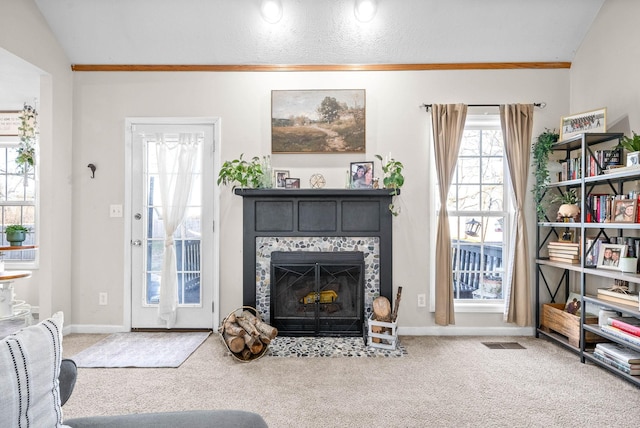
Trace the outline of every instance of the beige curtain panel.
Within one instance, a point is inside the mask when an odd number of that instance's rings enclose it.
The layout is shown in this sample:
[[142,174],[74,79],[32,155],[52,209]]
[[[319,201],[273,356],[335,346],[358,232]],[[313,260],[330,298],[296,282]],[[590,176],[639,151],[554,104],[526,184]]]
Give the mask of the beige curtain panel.
[[515,323],[519,326],[531,326],[532,320],[530,274],[529,266],[531,262],[529,258],[526,221],[524,214],[524,207],[527,190],[527,181],[529,174],[530,154],[534,106],[530,104],[500,105],[500,116],[507,161],[515,202],[515,210],[512,224],[516,226],[511,228],[512,253],[508,271],[512,272],[509,283],[504,288],[505,310],[504,317],[505,321]]
[[446,200],[457,161],[466,119],[467,106],[463,104],[433,104],[431,113],[436,172],[439,188],[440,209],[437,223],[435,279],[436,283],[435,296],[435,320],[437,325],[444,325],[455,324],[451,241]]

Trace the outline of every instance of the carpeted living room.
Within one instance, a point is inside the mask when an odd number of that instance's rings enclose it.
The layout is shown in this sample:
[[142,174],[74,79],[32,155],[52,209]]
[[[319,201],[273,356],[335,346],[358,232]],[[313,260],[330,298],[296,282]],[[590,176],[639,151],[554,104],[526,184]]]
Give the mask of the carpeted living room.
[[[212,0],[164,1],[0,0],[0,157],[5,159],[0,175],[0,237],[0,426],[244,427],[602,426],[627,427],[640,416],[637,401],[640,379],[640,345],[608,332],[612,322],[637,323],[640,270],[613,269],[593,254],[590,242],[605,241],[625,259],[638,255],[639,222],[586,224],[592,196],[610,194],[636,201],[638,176],[623,155],[598,177],[563,179],[581,158],[586,171],[592,151],[640,138],[640,87],[637,78],[640,3],[629,0],[508,1],[440,0]],[[563,216],[551,192],[579,195],[583,217]],[[601,360],[597,351],[615,346],[625,350],[623,359]],[[554,138],[547,160],[537,162],[542,138]],[[25,226],[25,242],[16,244],[7,232]],[[552,242],[568,262],[552,261]],[[601,298],[600,289],[616,295],[622,303]],[[583,123],[597,116],[595,131]]]

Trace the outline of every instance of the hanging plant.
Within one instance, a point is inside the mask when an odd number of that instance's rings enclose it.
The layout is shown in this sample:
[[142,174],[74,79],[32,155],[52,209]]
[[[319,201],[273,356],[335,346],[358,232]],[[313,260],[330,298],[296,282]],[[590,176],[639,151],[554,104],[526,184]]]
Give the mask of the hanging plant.
[[534,200],[536,207],[537,217],[539,221],[543,221],[546,213],[546,205],[543,200],[549,180],[548,160],[553,144],[557,142],[559,138],[559,134],[553,130],[545,129],[545,131],[538,136],[532,147],[533,155],[533,166],[535,178],[535,182],[532,191],[534,195]]
[[16,162],[23,173],[27,172],[29,168],[35,165],[36,130],[37,128],[37,112],[35,108],[25,103],[20,118],[21,123],[18,129],[19,133],[20,141],[17,148],[18,155],[16,159]]
[[[384,161],[381,156],[376,154],[375,157],[381,161],[382,165],[382,169],[384,174],[383,181],[384,188],[393,190],[389,193],[393,196],[397,196],[399,192],[397,191],[404,185],[404,177],[402,173],[404,166],[400,161],[387,157]],[[400,209],[395,207],[393,203],[389,204],[389,209],[394,216],[398,216]]]

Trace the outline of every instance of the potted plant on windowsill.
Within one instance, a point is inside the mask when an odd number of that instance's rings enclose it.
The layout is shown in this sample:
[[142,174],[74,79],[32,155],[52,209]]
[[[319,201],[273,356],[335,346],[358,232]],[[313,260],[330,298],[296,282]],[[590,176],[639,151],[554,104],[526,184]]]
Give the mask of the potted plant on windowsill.
[[27,227],[20,225],[8,225],[5,229],[6,239],[10,246],[21,246],[23,242],[26,238],[26,233],[30,232]]

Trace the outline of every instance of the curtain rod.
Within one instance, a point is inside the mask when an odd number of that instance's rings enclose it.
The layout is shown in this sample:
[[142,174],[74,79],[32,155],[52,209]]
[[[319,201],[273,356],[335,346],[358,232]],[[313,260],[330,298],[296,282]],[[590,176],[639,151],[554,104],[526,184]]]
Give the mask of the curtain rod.
[[[501,105],[499,104],[469,104],[466,106],[471,107],[498,107]],[[547,106],[545,102],[540,102],[538,103],[533,103],[534,107],[538,107],[543,109]],[[428,112],[432,105],[433,104],[423,104],[419,107],[425,108]]]

